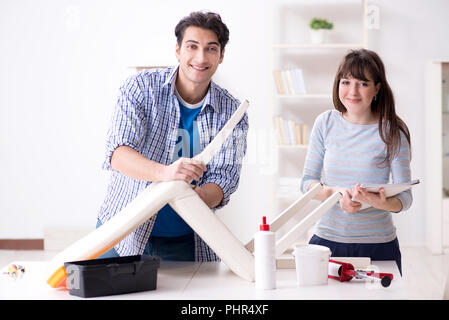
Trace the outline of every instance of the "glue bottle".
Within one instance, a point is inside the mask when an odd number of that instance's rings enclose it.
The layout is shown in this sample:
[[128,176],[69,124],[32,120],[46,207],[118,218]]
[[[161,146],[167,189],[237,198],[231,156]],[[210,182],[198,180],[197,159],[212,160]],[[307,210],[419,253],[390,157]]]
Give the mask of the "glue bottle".
[[267,290],[276,288],[276,269],[275,246],[275,233],[270,231],[269,226],[266,222],[266,217],[263,216],[259,231],[255,234],[254,243],[255,267],[255,285],[256,289],[260,289]]

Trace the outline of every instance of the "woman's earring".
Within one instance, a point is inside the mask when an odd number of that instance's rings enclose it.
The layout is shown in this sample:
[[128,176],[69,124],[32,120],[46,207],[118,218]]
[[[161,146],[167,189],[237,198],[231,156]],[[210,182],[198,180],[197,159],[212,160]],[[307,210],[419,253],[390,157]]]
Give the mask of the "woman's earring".
[[376,101],[377,97],[377,95],[375,95],[373,100]]

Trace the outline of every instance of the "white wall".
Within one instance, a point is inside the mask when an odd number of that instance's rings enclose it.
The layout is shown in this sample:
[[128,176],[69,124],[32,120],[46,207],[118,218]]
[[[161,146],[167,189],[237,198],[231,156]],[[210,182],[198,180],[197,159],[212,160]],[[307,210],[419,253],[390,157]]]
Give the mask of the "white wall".
[[449,27],[448,13],[449,9],[449,2],[442,0],[421,1],[417,0],[412,1],[400,0],[392,1],[379,0],[368,2],[380,8],[380,29],[369,31],[369,47],[380,54],[384,61],[389,81],[395,95],[397,112],[407,124],[411,132],[412,144],[412,160],[411,167],[414,178],[419,178],[423,182],[413,191],[414,201],[412,208],[404,214],[396,215],[394,219],[397,229],[400,244],[419,245],[425,243],[425,207],[424,188],[433,188],[426,184],[425,173],[425,159],[424,155],[425,147],[424,117],[425,113],[424,80],[424,68],[426,61],[438,58],[449,57],[449,44],[446,40]]
[[[101,171],[106,134],[119,85],[124,78],[127,66],[146,65],[176,65],[174,27],[181,18],[192,11],[206,9],[219,12],[230,30],[230,41],[226,49],[225,58],[216,75],[215,80],[239,97],[248,99],[251,103],[249,114],[252,128],[264,128],[267,108],[268,82],[266,39],[267,28],[266,7],[260,6],[258,1],[229,1],[212,3],[208,1],[58,1],[0,1],[0,136],[1,155],[0,163],[0,238],[25,238],[42,237],[46,228],[95,226],[97,212],[105,194],[108,174]],[[267,191],[263,189],[264,179],[258,175],[257,158],[242,173],[241,188],[233,197],[233,205],[225,209],[235,212],[234,218],[224,217],[229,221],[241,220],[240,226],[248,225],[245,218],[266,208],[264,201],[249,204],[244,197],[249,195],[250,185],[257,180],[261,198],[265,200]],[[248,153],[255,149],[250,146]]]
[[[248,152],[241,178],[241,183],[230,204],[218,214],[243,242],[250,238],[256,229],[262,214],[272,215],[271,192],[269,188],[269,176],[263,173],[269,166],[270,153],[265,146],[271,119],[269,112],[269,91],[272,79],[269,70],[269,16],[268,3],[255,0],[245,1],[94,1],[19,0],[0,2],[0,215],[0,238],[25,238],[42,237],[46,228],[61,227],[94,227],[98,209],[104,197],[108,175],[101,171],[106,133],[119,86],[125,75],[127,66],[174,64],[174,27],[180,18],[195,10],[207,9],[219,12],[230,29],[230,39],[223,63],[214,79],[239,97],[245,97],[251,102],[249,114],[251,131]],[[420,1],[398,1],[368,1],[380,8],[380,29],[369,31],[369,47],[381,55],[386,65],[389,80],[395,94],[398,114],[408,123],[412,136],[414,177],[423,179],[423,184],[416,189],[414,206],[406,214],[395,217],[401,244],[423,244],[425,226],[423,188],[425,189],[422,118],[424,111],[423,69],[426,60],[449,55],[449,44],[447,40],[449,2],[442,0]]]

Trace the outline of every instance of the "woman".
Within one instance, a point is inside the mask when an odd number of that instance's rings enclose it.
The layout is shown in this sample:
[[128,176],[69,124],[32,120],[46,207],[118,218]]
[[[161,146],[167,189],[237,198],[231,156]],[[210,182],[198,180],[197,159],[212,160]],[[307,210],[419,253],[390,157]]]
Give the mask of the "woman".
[[[321,181],[324,186],[315,199],[323,201],[338,190],[344,197],[326,213],[317,224],[310,243],[329,247],[333,256],[360,257],[369,257],[373,260],[395,260],[401,273],[401,254],[391,213],[398,213],[408,209],[413,201],[410,189],[392,197],[386,198],[383,188],[377,193],[371,193],[360,187],[360,183],[402,183],[411,181],[410,164],[411,155],[409,130],[404,122],[396,115],[393,94],[386,79],[383,62],[375,52],[362,49],[351,51],[345,56],[338,69],[333,85],[333,101],[335,109],[320,114],[315,121],[310,138],[310,145],[306,158],[301,189],[305,192]],[[359,201],[367,203],[372,207],[362,210]]]

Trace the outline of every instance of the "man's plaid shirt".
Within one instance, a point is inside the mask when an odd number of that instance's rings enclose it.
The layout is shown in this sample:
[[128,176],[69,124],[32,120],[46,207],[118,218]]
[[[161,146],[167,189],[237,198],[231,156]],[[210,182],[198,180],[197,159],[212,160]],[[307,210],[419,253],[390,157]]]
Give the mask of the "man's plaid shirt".
[[[110,163],[113,151],[118,147],[124,145],[131,147],[149,159],[167,165],[172,164],[180,118],[179,106],[174,90],[178,67],[172,67],[165,69],[156,69],[142,71],[128,78],[120,88],[117,103],[113,114],[111,127],[108,132],[106,147],[106,158],[102,168],[112,171],[106,195],[97,217],[103,224],[120,211],[152,182],[133,179],[112,169]],[[247,113],[239,123],[221,149],[207,166],[207,170],[198,184],[214,183],[221,187],[225,196],[221,203],[214,210],[222,207],[228,203],[232,193],[237,189],[242,162],[247,146],[248,117]],[[202,151],[224,125],[240,104],[230,93],[211,81],[202,109],[196,119],[198,126],[201,147]],[[120,256],[137,255],[142,254],[158,215],[155,215],[118,243],[114,248]],[[195,233],[195,260],[200,261],[215,261],[220,260],[199,236]]]

